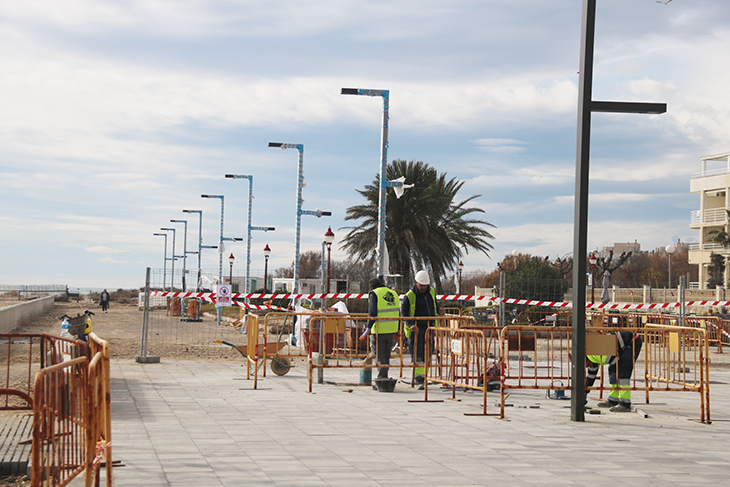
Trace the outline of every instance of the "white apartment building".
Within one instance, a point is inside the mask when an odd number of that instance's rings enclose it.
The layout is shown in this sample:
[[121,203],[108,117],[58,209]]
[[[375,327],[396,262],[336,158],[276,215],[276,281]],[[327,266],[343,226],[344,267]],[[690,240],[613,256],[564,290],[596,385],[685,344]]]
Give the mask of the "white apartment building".
[[[691,211],[690,228],[699,230],[699,243],[689,243],[689,264],[699,266],[699,281],[697,287],[701,289],[706,289],[706,284],[709,276],[710,254],[715,253],[726,255],[730,252],[717,243],[708,242],[708,233],[714,230],[726,230],[728,222],[726,210],[730,209],[730,156],[730,152],[702,158],[702,168],[701,172],[693,174],[690,183],[690,192],[700,195],[700,209]],[[725,283],[728,279],[728,269],[726,269]]]

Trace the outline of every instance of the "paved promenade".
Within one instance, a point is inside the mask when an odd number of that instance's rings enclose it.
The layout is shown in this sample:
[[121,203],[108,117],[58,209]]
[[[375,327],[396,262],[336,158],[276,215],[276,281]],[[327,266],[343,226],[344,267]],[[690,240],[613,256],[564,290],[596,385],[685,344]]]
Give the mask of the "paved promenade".
[[[651,393],[652,404],[644,404],[643,394],[634,393],[634,404],[649,416],[630,413],[587,414],[585,423],[570,422],[570,401],[546,399],[544,391],[516,391],[508,397],[507,420],[463,414],[481,412],[481,393],[457,393],[458,402],[410,403],[408,399],[423,399],[423,393],[399,382],[394,393],[381,393],[357,384],[358,370],[325,370],[325,385],[314,385],[314,394],[307,393],[306,367],[296,367],[287,376],[262,378],[256,391],[240,364],[164,360],[156,365],[115,359],[112,364],[113,457],[125,465],[114,469],[115,486],[293,486],[572,486],[707,486],[730,485],[730,372],[711,371],[711,424],[699,424],[699,395],[690,393]],[[430,399],[449,399],[450,393],[433,386]],[[498,393],[489,393],[488,412],[497,412]]]

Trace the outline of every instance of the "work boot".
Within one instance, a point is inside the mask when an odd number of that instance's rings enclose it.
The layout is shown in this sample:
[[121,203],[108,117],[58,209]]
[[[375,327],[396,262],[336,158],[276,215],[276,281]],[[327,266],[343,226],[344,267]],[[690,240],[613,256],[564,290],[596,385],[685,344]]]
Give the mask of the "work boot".
[[624,404],[620,404],[610,408],[611,413],[612,412],[631,412],[632,410],[630,406],[622,405]]
[[618,403],[609,401],[602,401],[604,402],[599,402],[597,405],[597,407],[602,408],[610,408],[618,405]]

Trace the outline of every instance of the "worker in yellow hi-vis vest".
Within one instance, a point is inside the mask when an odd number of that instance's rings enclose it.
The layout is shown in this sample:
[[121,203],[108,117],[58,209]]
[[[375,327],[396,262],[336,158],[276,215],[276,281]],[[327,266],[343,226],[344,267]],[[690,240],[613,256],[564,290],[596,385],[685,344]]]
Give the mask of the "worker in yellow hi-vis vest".
[[[434,289],[430,285],[430,279],[427,271],[421,270],[416,273],[414,287],[406,293],[401,305],[401,316],[406,317],[435,317],[443,314],[443,310],[439,308]],[[435,326],[435,321],[427,320],[412,320],[406,322],[404,326],[405,335],[408,339],[413,363],[418,365],[414,369],[415,382],[419,384],[425,380],[425,354],[426,332],[429,326]]]
[[[393,290],[385,286],[379,278],[372,278],[369,283],[370,287],[369,300],[369,316],[373,318],[382,318],[378,320],[369,320],[365,331],[359,339],[364,340],[369,336],[371,351],[377,350],[377,359],[378,365],[389,365],[392,350],[400,335],[399,304],[398,294]],[[389,367],[379,367],[378,378],[387,379]]]

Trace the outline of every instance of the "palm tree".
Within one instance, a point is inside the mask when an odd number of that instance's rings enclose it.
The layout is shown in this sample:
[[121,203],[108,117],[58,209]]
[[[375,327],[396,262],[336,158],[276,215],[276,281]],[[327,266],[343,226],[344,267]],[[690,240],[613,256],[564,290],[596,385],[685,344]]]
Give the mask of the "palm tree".
[[[441,292],[441,280],[448,270],[454,270],[463,254],[471,248],[486,253],[494,247],[487,241],[494,238],[484,227],[494,225],[470,216],[484,210],[466,205],[481,195],[474,195],[460,202],[454,202],[457,194],[464,184],[454,178],[447,180],[445,173],[438,176],[436,169],[420,161],[393,160],[386,168],[386,176],[390,181],[404,175],[408,184],[417,183],[425,188],[406,191],[399,200],[391,190],[386,195],[386,228],[385,241],[388,252],[390,272],[403,276],[398,287],[404,289],[410,285],[412,273],[421,268],[429,269],[435,280],[434,287]],[[366,204],[349,207],[346,211],[346,220],[360,221],[358,226],[344,228],[350,230],[343,240],[343,247],[351,256],[361,259],[373,257],[377,242],[377,231],[379,177],[357,192],[367,199]]]
[[[726,251],[730,246],[730,232],[729,234],[726,229],[724,230],[713,230],[708,232],[708,241],[720,244]],[[725,264],[723,261],[722,269],[723,269],[719,279],[715,276],[712,283],[719,286],[724,285],[724,272]],[[726,210],[726,226],[730,219],[730,210]],[[726,260],[724,256],[722,260]]]

